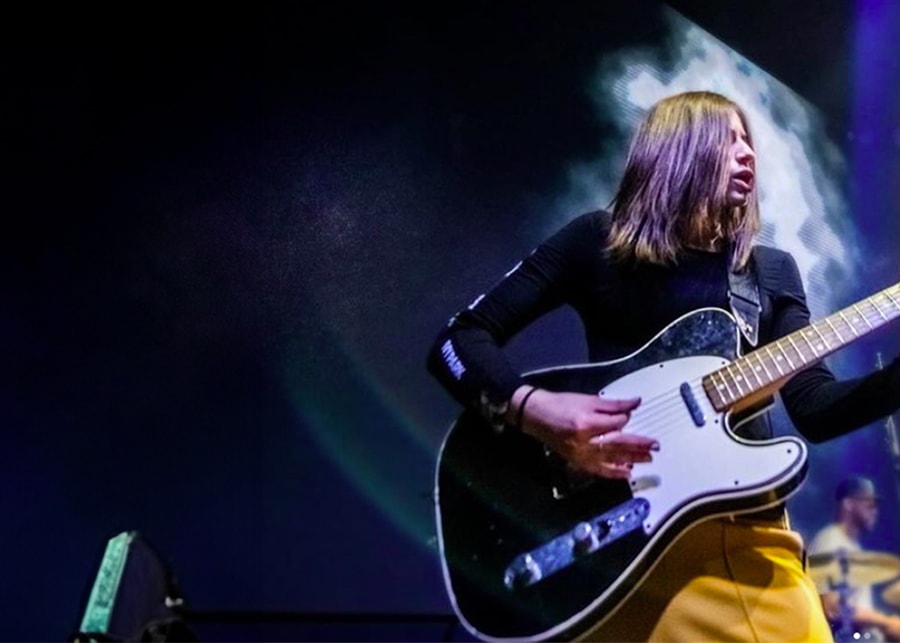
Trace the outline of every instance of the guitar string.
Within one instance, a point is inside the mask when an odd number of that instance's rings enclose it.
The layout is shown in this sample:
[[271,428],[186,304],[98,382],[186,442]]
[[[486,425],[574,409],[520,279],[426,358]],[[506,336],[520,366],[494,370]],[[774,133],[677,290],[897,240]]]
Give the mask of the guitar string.
[[[671,418],[673,412],[691,413],[679,389],[671,389],[641,403],[632,413],[628,423],[623,427],[627,432],[653,439],[660,439],[671,433],[683,431],[684,423],[675,425]],[[860,319],[869,327],[861,329],[863,335],[882,326],[885,322],[893,320],[896,316],[887,317],[874,302],[874,298],[883,293],[891,304],[895,303],[892,297],[888,294],[886,290],[850,307]],[[845,309],[807,327],[812,328],[824,342],[826,347],[832,350],[822,333],[816,326],[828,325],[831,332],[838,340],[842,339],[830,320],[837,321],[838,317],[858,338],[860,334],[846,318]],[[706,391],[702,386],[703,380],[718,371],[715,371],[686,382],[694,398],[710,402]],[[788,339],[798,356],[805,360],[803,354],[791,338],[793,332],[780,340]],[[876,314],[872,315],[859,310],[859,305],[868,302]],[[802,336],[803,328],[795,332],[809,345],[809,339]],[[811,362],[798,369],[792,369],[790,376],[812,364]],[[716,417],[724,417],[727,412],[720,413],[713,408]],[[721,368],[727,369],[739,360],[734,360]],[[789,357],[782,347],[785,359],[790,363]],[[776,364],[772,366],[781,375],[781,370]],[[703,418],[704,424],[715,419]],[[735,380],[735,386],[740,394],[740,387]],[[900,284],[891,287],[895,290],[900,289]],[[660,417],[668,417],[669,421],[661,421]],[[809,346],[814,358],[818,355]],[[696,425],[692,416],[690,422]],[[635,425],[642,425],[635,431]],[[826,335],[830,332],[823,328]],[[746,359],[748,355],[738,359]],[[761,380],[758,374],[756,379]],[[724,421],[721,426],[724,430]],[[772,378],[768,372],[767,377]],[[738,399],[744,397],[743,393]]]
[[[638,435],[651,438],[659,438],[682,429],[682,425],[672,426],[673,422],[660,422],[660,417],[669,416],[674,411],[681,409],[690,416],[687,405],[678,389],[672,389],[644,402],[631,413],[631,418],[624,428],[627,432],[631,432],[629,425],[639,424],[654,427],[662,425],[662,429],[650,428],[643,430],[639,430]],[[712,373],[687,381],[688,385],[693,396],[698,399],[709,398],[702,386],[703,379],[713,374]],[[883,315],[869,315],[857,313],[871,329],[878,328],[885,319]],[[802,357],[803,353],[794,346],[796,352]],[[736,360],[722,368],[726,368],[737,361]],[[839,339],[839,333],[833,333]],[[716,412],[716,416],[725,414]]]
[[[649,438],[661,438],[682,429],[683,423],[678,423],[676,413],[682,412],[687,415],[692,427],[694,423],[690,418],[690,413],[680,393],[675,389],[675,395],[670,393],[661,395],[645,403],[644,402],[631,413],[631,418],[624,428],[624,433],[632,433]],[[697,397],[706,393],[702,388],[702,377],[687,382],[693,395]]]

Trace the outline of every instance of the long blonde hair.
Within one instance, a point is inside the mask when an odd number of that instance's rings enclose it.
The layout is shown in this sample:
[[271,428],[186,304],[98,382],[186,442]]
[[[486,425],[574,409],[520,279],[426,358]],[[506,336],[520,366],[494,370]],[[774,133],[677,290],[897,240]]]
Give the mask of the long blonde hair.
[[752,149],[753,144],[745,114],[733,101],[713,92],[686,92],[661,100],[653,106],[632,140],[621,182],[612,203],[612,226],[607,248],[614,257],[666,265],[675,264],[685,247],[703,238],[718,239],[733,249],[732,270],[742,270],[749,260],[753,240],[760,227],[757,191],[752,189],[744,206],[726,207],[726,192],[730,178],[727,153],[732,140],[731,117],[736,113],[742,122]]

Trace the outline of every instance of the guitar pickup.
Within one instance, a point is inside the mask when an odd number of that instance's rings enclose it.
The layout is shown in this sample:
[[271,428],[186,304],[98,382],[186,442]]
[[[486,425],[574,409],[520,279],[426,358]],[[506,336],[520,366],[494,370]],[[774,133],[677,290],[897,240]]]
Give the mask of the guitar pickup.
[[700,427],[704,426],[706,419],[688,383],[684,381],[679,388],[681,396],[696,426]]

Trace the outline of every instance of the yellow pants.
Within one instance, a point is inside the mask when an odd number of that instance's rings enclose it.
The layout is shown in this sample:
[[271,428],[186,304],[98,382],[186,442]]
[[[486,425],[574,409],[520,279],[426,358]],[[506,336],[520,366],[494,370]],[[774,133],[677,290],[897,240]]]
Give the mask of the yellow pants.
[[706,521],[687,530],[664,555],[641,585],[601,627],[587,633],[582,641],[684,641],[829,642],[833,639],[815,587],[803,568],[803,544],[800,535],[790,530],[786,521],[766,522],[738,518]]

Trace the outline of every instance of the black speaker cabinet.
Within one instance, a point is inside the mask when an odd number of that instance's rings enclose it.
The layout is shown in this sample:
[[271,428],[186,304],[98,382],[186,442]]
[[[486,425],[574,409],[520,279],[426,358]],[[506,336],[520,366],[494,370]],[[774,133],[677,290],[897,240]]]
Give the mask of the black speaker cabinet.
[[137,531],[122,532],[109,540],[90,593],[79,630],[70,640],[79,643],[95,641],[197,641],[190,629],[178,615],[176,610],[182,601],[174,576],[160,556]]

